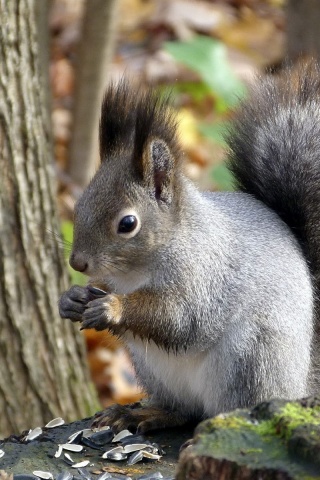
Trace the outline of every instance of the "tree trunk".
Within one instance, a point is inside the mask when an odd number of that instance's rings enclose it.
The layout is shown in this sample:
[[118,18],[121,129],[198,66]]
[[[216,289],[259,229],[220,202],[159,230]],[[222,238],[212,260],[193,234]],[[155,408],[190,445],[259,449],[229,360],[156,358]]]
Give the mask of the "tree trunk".
[[98,142],[98,129],[100,113],[100,107],[104,90],[107,82],[107,74],[113,49],[116,12],[116,0],[87,0],[82,27],[82,33],[77,64],[75,105],[73,131],[70,150],[69,173],[74,182],[81,187],[85,187],[92,177],[97,165],[99,157]]
[[287,7],[287,19],[288,23],[287,32],[287,42],[288,56],[290,60],[294,61],[301,57],[313,56],[319,60],[320,58],[320,37],[319,33],[320,15],[319,0],[289,0]]
[[0,76],[0,315],[0,436],[46,423],[49,419],[61,415],[67,420],[88,415],[97,407],[96,397],[90,382],[85,360],[84,340],[71,324],[60,319],[57,308],[59,294],[66,289],[68,281],[63,256],[54,233],[59,231],[54,204],[54,178],[52,162],[52,149],[49,118],[41,77],[39,58],[44,58],[39,52],[37,29],[37,17],[40,3],[45,9],[48,3],[43,0],[0,0],[0,16],[1,20],[0,45],[1,70]]

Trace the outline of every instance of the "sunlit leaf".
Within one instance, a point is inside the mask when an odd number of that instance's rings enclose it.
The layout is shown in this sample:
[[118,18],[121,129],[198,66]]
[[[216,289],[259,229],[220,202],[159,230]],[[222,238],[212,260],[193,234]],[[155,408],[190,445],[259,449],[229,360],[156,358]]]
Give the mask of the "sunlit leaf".
[[188,42],[165,42],[165,49],[178,61],[182,63],[198,73],[202,79],[210,88],[216,96],[217,103],[216,108],[220,111],[225,111],[226,109],[236,105],[241,97],[245,94],[245,88],[243,84],[234,74],[229,64],[227,57],[227,51],[225,45],[217,40],[202,36],[196,36]]

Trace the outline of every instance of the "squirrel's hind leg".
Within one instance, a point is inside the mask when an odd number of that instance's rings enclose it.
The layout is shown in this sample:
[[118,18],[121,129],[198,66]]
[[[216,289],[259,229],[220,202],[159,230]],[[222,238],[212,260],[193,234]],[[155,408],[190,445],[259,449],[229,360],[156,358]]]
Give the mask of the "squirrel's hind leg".
[[182,426],[188,422],[188,418],[179,412],[166,409],[150,404],[147,402],[135,402],[137,403],[126,405],[114,405],[96,414],[91,427],[101,427],[107,425],[109,425],[116,433],[124,429],[128,429],[135,432],[140,433],[171,427]]

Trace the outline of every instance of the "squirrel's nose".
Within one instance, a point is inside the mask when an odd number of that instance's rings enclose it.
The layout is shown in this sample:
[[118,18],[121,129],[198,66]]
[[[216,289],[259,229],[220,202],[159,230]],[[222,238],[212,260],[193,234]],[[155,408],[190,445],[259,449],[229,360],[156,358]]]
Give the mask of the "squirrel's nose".
[[70,266],[75,270],[83,273],[87,270],[88,266],[85,256],[82,252],[74,252],[70,255],[69,262]]

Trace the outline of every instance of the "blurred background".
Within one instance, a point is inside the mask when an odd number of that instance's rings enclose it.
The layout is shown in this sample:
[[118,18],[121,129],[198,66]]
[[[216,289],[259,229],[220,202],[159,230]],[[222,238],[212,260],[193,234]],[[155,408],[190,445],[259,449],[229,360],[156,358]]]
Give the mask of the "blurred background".
[[[53,146],[54,186],[54,201],[58,206],[58,218],[62,233],[61,249],[65,258],[69,255],[73,227],[72,222],[74,205],[99,165],[98,138],[99,109],[106,85],[125,76],[164,92],[170,91],[179,121],[179,136],[185,155],[186,173],[201,189],[218,190],[232,189],[232,180],[223,163],[226,153],[224,134],[241,99],[246,97],[249,85],[258,74],[275,74],[286,65],[320,55],[320,5],[316,0],[41,0],[14,0],[0,3],[0,24],[2,31],[0,42],[0,67],[4,75],[0,84],[0,112],[6,112],[6,96],[10,97],[10,55],[13,43],[10,36],[24,16],[33,15],[37,23],[39,60],[44,73],[42,87],[49,114],[49,140]],[[90,331],[84,333],[90,373],[102,406],[136,401],[143,396],[136,383],[131,364],[120,341],[106,332]],[[1,355],[8,347],[7,327],[21,311],[8,315],[9,306],[17,292],[6,279],[6,266],[0,263],[0,317],[1,345],[0,354],[0,374],[5,376],[9,370],[7,357],[2,361]],[[39,402],[42,381],[26,381],[23,395],[30,394],[30,412],[43,410],[40,420],[65,409],[60,401],[49,403],[47,392]],[[12,397],[0,393],[0,406],[7,420],[0,425],[0,433],[34,423],[35,416],[19,421]],[[70,270],[64,288],[74,284],[85,285],[86,278]],[[69,372],[67,377],[56,381],[71,385],[77,374]],[[26,65],[20,60],[15,64],[22,77]],[[98,403],[90,400],[86,413],[91,414]],[[21,58],[29,52],[23,52],[24,41],[18,38]],[[29,390],[31,384],[37,387],[36,401]],[[10,182],[0,183],[0,198]],[[22,116],[17,114],[10,125],[18,125]],[[23,359],[23,366],[33,370],[31,356],[29,363]],[[65,332],[55,352],[67,341]],[[42,291],[39,287],[36,300],[39,304]],[[24,223],[20,227],[13,235],[21,235]],[[16,322],[14,336],[21,327]],[[3,150],[0,141],[0,167]],[[57,288],[57,296],[62,290],[61,282]],[[59,322],[55,311],[52,322]],[[59,237],[59,228],[51,227]],[[0,123],[0,140],[4,124]],[[79,382],[89,382],[87,376]],[[57,337],[62,327],[55,330]],[[83,415],[83,409],[74,414]],[[46,363],[50,378],[51,370]],[[0,207],[7,208],[4,201]],[[0,255],[3,248],[0,241]]]

